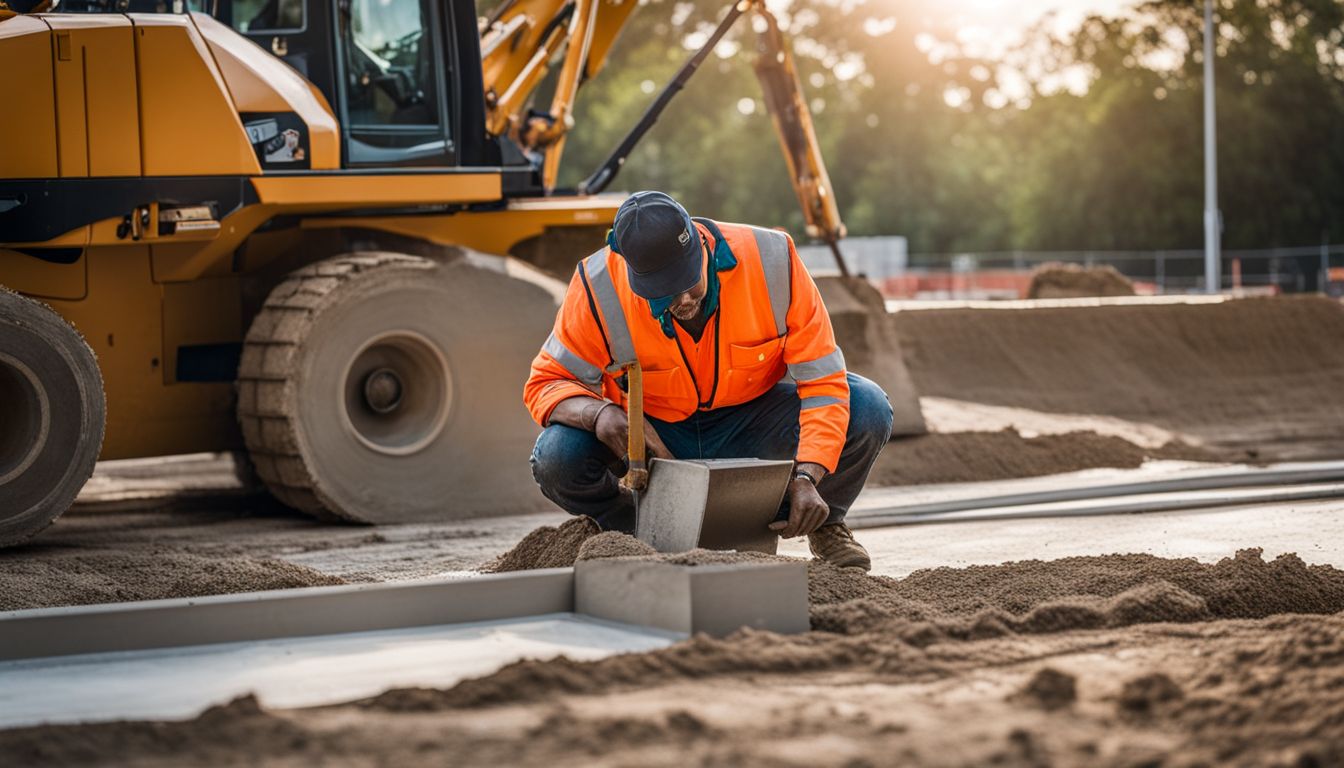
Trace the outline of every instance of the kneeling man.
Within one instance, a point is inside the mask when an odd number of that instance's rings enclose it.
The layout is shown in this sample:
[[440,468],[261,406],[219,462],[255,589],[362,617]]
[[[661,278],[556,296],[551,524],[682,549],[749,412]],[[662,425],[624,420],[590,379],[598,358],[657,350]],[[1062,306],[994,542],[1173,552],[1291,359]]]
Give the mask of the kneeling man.
[[790,237],[782,232],[691,217],[674,199],[660,192],[640,192],[625,201],[617,213],[607,247],[582,261],[571,281],[552,333],[534,360],[523,398],[534,419],[544,427],[531,458],[534,476],[546,496],[571,514],[592,516],[604,529],[634,531],[633,498],[618,483],[625,470],[628,428],[622,368],[637,359],[643,371],[648,452],[653,457],[685,459],[747,458],[795,460],[795,472],[774,528],[785,538],[808,535],[811,553],[840,567],[870,568],[870,557],[843,521],[891,431],[892,410],[884,392],[873,382],[847,371],[822,300]]

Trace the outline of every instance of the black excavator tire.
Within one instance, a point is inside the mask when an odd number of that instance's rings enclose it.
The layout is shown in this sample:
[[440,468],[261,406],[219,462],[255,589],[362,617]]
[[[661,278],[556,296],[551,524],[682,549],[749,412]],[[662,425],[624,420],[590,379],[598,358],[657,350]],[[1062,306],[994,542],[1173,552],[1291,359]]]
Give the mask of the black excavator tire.
[[94,354],[78,332],[56,312],[36,301],[0,287],[0,547],[18,544],[42,530],[67,510],[92,473],[102,445],[105,427],[106,405],[101,374]]
[[514,260],[460,251],[441,260],[384,251],[346,253],[299,269],[272,290],[247,334],[238,380],[238,414],[249,455],[262,482],[284,504],[321,518],[372,524],[430,522],[547,508],[530,475],[528,454],[539,430],[524,410],[520,394],[532,360],[549,330],[565,286]]

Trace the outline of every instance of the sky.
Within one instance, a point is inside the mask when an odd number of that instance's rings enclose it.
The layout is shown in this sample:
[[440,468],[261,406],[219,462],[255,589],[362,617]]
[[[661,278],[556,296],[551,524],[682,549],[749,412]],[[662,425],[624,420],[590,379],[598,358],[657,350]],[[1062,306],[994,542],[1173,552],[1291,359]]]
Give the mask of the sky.
[[1061,32],[1075,28],[1082,19],[1090,14],[1112,15],[1137,4],[1137,0],[924,0],[927,10],[923,26],[933,31],[955,30],[957,41],[969,53],[992,55],[1015,42],[1025,29],[1049,14],[1054,13],[1054,26]]

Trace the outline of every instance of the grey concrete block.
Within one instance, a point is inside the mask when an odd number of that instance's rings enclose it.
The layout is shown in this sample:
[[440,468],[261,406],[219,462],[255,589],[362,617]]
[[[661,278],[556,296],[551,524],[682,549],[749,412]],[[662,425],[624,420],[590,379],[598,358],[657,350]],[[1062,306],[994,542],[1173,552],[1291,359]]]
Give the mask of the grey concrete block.
[[691,634],[701,632],[721,637],[745,626],[787,634],[807,631],[810,627],[808,608],[807,573],[805,562],[773,562],[695,565],[690,566],[631,559],[581,560],[575,567],[575,612],[597,618]]
[[775,518],[792,474],[793,462],[750,459],[680,460],[654,459],[651,464],[648,486],[640,496],[635,536],[661,552],[676,553],[698,548],[776,553],[779,536],[767,527]]

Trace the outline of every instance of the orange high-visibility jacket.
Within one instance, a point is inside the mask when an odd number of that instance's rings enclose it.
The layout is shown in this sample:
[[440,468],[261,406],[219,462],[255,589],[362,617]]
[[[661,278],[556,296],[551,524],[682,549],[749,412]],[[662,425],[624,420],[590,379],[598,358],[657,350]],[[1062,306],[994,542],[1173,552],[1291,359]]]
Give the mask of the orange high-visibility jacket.
[[647,301],[630,290],[625,261],[606,247],[578,264],[551,334],[533,361],[523,398],[533,418],[544,427],[557,403],[574,396],[605,398],[625,405],[625,395],[616,382],[624,367],[637,358],[643,371],[645,412],[663,421],[681,421],[697,411],[745,403],[765,393],[787,374],[795,380],[801,401],[800,438],[796,461],[817,463],[834,472],[843,447],[849,419],[849,391],[843,358],[819,293],[787,233],[736,224],[710,224],[698,219],[696,225],[713,250],[716,225],[737,260],[737,266],[720,272],[719,309],[709,320],[698,342],[674,321],[676,339],[665,336]]

